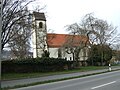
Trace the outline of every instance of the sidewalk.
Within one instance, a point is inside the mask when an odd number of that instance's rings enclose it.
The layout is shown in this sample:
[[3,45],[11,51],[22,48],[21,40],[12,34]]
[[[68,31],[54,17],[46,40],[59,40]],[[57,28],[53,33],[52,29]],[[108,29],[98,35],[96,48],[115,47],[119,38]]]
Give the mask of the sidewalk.
[[[100,70],[96,70],[84,72],[80,72],[67,74],[56,75],[41,77],[34,78],[22,79],[18,80],[4,81],[1,82],[1,86],[2,88],[5,87],[11,87],[17,85],[21,85],[28,84],[32,83],[45,81],[50,80],[52,80],[59,79],[72,77],[85,75],[90,74],[98,73],[108,71],[108,69],[104,69]],[[115,66],[111,68],[113,69],[111,70],[115,70],[120,69],[120,66]]]

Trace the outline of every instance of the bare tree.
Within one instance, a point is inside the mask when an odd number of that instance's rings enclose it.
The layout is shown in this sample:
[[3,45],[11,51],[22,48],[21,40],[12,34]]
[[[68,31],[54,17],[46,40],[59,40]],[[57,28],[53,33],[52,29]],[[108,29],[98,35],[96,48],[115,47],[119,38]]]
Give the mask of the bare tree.
[[[3,15],[2,16],[2,35],[1,33],[2,37],[2,50],[6,45],[9,46],[14,55],[18,57],[22,57],[22,55],[26,57],[26,54],[29,52],[30,48],[30,41],[31,33],[32,35],[31,29],[33,29],[32,22],[32,17],[31,13],[28,9],[28,5],[36,0],[3,0],[3,7],[2,11]],[[41,8],[37,8],[37,10],[41,10],[45,7]]]
[[[26,17],[26,19],[29,15],[29,13],[26,13],[23,12],[26,12],[26,9],[27,5],[34,1],[35,0],[3,0],[2,16],[2,35],[1,33],[2,37],[2,50],[8,42],[10,42],[14,35],[19,32],[19,31],[21,27],[18,26],[19,21],[24,20],[22,19]],[[24,14],[20,14],[23,13],[25,13]],[[22,23],[21,21],[20,23]]]
[[[89,13],[91,14],[86,14],[83,18],[79,24],[75,23],[71,25],[69,25],[67,26],[67,30],[70,31],[71,34],[74,35],[81,35],[79,36],[84,35],[86,38],[87,36],[87,41],[83,43],[84,42],[79,41],[79,46],[75,49],[76,55],[77,57],[79,53],[84,47],[86,47],[88,41],[90,42],[89,45],[89,46],[95,44],[105,45],[108,44],[106,45],[110,44],[110,41],[115,34],[116,30],[116,28],[115,28],[111,25],[108,24],[107,21],[105,21],[101,19],[99,19],[93,16],[93,14]],[[101,62],[103,62],[102,60]]]
[[15,58],[24,58],[29,57],[29,52],[30,48],[29,37],[26,38],[25,34],[21,34],[17,33],[19,34],[15,34],[14,39],[13,37],[14,41],[10,42],[9,43],[12,54]]
[[[91,45],[94,44],[98,44],[102,46],[103,48],[104,45],[108,45],[112,44],[111,40],[114,41],[115,41],[115,38],[113,39],[114,35],[115,37],[116,32],[116,27],[114,27],[110,24],[108,24],[108,22],[104,20],[96,18],[91,14],[87,14],[87,16],[85,16],[84,20],[83,18],[83,23],[81,24],[83,27],[83,29],[87,30],[88,34],[87,32],[87,35],[89,39],[91,43],[92,41]],[[101,61],[102,66],[103,64],[104,55],[103,51],[100,51],[102,52],[101,54],[102,56]],[[104,49],[105,48],[101,49],[102,50]]]
[[[13,26],[12,31],[13,36],[14,35],[10,40],[8,43],[12,53],[14,56],[15,57],[19,58],[23,58],[28,57],[30,48],[30,37],[32,33],[31,30],[32,26],[30,21],[29,18],[30,17],[23,17],[25,18],[21,18],[17,23],[16,21],[16,25]],[[28,9],[27,8],[23,11],[25,12],[19,12],[19,15],[22,16],[28,14]]]
[[120,35],[116,35],[117,31],[117,27],[113,27],[113,25],[112,24],[108,24],[108,22],[104,20],[100,19],[97,18],[92,15],[94,14],[89,13],[91,14],[86,14],[82,21],[80,25],[81,25],[81,28],[85,30],[87,33],[88,38],[89,36],[90,42],[94,43],[95,42],[97,44],[111,44],[117,40],[117,37]]

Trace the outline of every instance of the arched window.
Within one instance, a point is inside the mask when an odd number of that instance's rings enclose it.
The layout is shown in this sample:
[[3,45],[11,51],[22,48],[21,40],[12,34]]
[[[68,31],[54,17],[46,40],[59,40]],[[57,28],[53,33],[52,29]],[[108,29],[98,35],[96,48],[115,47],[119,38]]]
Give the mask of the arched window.
[[43,23],[41,21],[39,24],[39,28],[43,28]]

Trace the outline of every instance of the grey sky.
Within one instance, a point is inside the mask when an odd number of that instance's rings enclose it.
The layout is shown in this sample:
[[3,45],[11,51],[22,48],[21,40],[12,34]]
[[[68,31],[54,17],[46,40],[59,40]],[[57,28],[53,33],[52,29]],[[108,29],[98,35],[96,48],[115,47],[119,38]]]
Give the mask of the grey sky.
[[81,19],[85,14],[90,13],[94,13],[95,17],[106,20],[110,23],[111,23],[115,26],[118,26],[118,29],[120,29],[120,0],[36,0],[38,1],[31,6],[33,6],[37,4],[38,5],[40,4],[45,5],[47,6],[45,11],[47,16],[47,28],[50,29],[54,30],[55,33],[68,33],[65,30],[64,26],[77,22],[80,22]]

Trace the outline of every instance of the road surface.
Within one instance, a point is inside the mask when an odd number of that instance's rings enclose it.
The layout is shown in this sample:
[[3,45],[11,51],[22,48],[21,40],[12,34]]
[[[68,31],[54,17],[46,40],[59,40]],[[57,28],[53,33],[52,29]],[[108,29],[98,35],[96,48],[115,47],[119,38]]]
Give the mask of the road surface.
[[[8,81],[10,80],[6,81],[6,80],[1,82],[1,86],[2,88],[5,87],[12,87],[17,85],[21,85],[28,84],[32,83],[45,81],[58,79],[67,78],[78,76],[86,75],[91,74],[103,72],[108,71],[108,69],[103,69],[101,70],[96,70],[84,72],[71,73],[67,74],[54,75],[41,77],[32,78],[20,79],[16,80],[12,80]],[[117,66],[115,66],[111,68],[113,69],[111,70],[115,70],[119,69],[120,71],[120,66],[115,67]]]
[[115,72],[111,72],[97,75],[90,76],[81,78],[74,79],[62,81],[51,83],[46,84],[38,85],[27,87],[16,89],[13,90],[120,90],[120,71],[113,71]]

